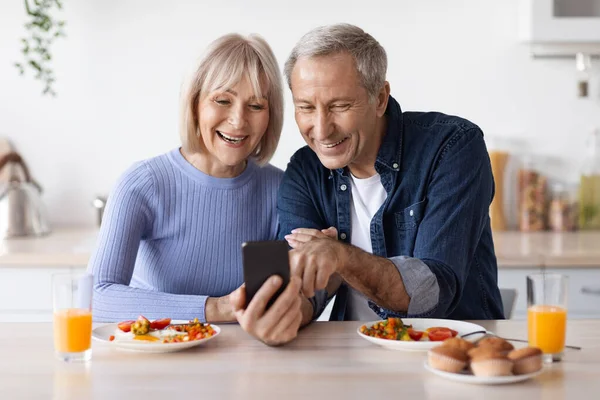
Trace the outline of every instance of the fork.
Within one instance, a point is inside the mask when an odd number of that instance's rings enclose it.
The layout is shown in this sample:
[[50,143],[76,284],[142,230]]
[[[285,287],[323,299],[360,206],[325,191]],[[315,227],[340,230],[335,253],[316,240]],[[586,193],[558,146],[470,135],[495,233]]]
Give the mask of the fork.
[[[476,331],[461,335],[459,337],[463,338],[477,334],[484,334],[484,336],[478,340],[476,341],[478,341],[482,339],[487,336],[491,336],[500,337],[491,332],[479,330],[480,331]],[[526,340],[520,339],[516,339],[504,338],[505,340],[519,342],[528,343],[528,341]],[[567,348],[575,350],[581,350],[582,348],[578,346],[566,345],[565,344],[565,348]]]

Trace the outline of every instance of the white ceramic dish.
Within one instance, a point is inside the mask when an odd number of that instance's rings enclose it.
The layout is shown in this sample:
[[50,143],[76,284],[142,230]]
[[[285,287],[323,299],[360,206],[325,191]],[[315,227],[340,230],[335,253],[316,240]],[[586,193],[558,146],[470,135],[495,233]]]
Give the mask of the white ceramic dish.
[[[467,322],[454,320],[440,319],[403,318],[402,318],[403,323],[407,325],[412,325],[413,329],[423,331],[428,328],[435,327],[446,327],[457,331],[459,336],[477,331],[487,331],[482,326]],[[405,341],[375,338],[364,334],[360,332],[360,326],[364,325],[370,327],[380,320],[365,323],[360,325],[357,330],[359,336],[370,342],[389,349],[407,351],[426,351],[442,343],[437,341]],[[485,335],[483,334],[472,335],[465,338],[464,340],[475,341]]]
[[479,377],[467,372],[459,373],[454,373],[442,371],[432,368],[426,361],[423,367],[427,370],[443,378],[463,383],[489,385],[495,385],[515,383],[524,381],[535,377],[541,374],[545,370],[542,368],[541,370],[528,374],[506,376],[492,377]]
[[[107,344],[120,350],[151,353],[162,353],[173,352],[182,350],[201,345],[218,336],[221,330],[218,326],[211,324],[211,326],[215,332],[213,336],[203,339],[190,341],[186,342],[172,343],[153,342],[134,340],[123,335],[115,335],[117,327],[117,323],[111,323],[95,328],[92,332],[93,339]],[[189,323],[189,321],[172,321],[172,324],[180,324]],[[118,336],[112,341],[109,340],[110,336]]]

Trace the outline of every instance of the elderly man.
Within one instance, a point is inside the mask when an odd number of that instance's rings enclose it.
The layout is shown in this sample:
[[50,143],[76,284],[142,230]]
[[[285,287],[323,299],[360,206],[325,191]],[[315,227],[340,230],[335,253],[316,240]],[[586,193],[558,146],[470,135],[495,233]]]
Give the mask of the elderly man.
[[[285,65],[285,74],[293,96],[296,122],[307,145],[294,154],[284,175],[278,198],[280,237],[286,239],[292,248],[290,259],[293,274],[302,279],[302,293],[312,299],[313,318],[321,313],[328,298],[337,293],[334,318],[350,320],[370,320],[392,316],[464,319],[503,319],[502,303],[497,283],[497,270],[488,211],[495,191],[490,163],[480,127],[464,119],[433,112],[403,112],[398,103],[390,94],[390,85],[386,80],[387,59],[385,51],[373,37],[354,25],[339,24],[313,29],[297,43]],[[307,323],[311,309],[306,301],[296,301]]]

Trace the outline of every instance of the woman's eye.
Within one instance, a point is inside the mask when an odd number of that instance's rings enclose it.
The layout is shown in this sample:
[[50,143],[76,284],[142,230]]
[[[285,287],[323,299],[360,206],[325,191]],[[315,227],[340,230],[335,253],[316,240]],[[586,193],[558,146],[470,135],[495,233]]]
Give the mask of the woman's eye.
[[259,104],[251,104],[249,107],[253,110],[257,111],[262,110],[265,108],[265,107]]
[[230,101],[229,100],[219,99],[215,99],[214,102],[220,105],[229,105],[230,103]]

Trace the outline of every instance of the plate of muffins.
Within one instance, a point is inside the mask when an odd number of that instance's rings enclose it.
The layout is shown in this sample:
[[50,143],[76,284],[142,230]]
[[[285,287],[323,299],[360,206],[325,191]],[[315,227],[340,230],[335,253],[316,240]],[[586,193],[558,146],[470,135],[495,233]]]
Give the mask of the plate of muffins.
[[445,340],[442,344],[429,350],[425,368],[429,371],[444,378],[460,382],[476,384],[505,384],[525,381],[543,373],[542,351],[534,347],[525,347],[517,349],[508,341],[500,337],[488,336],[474,343],[456,337]]

